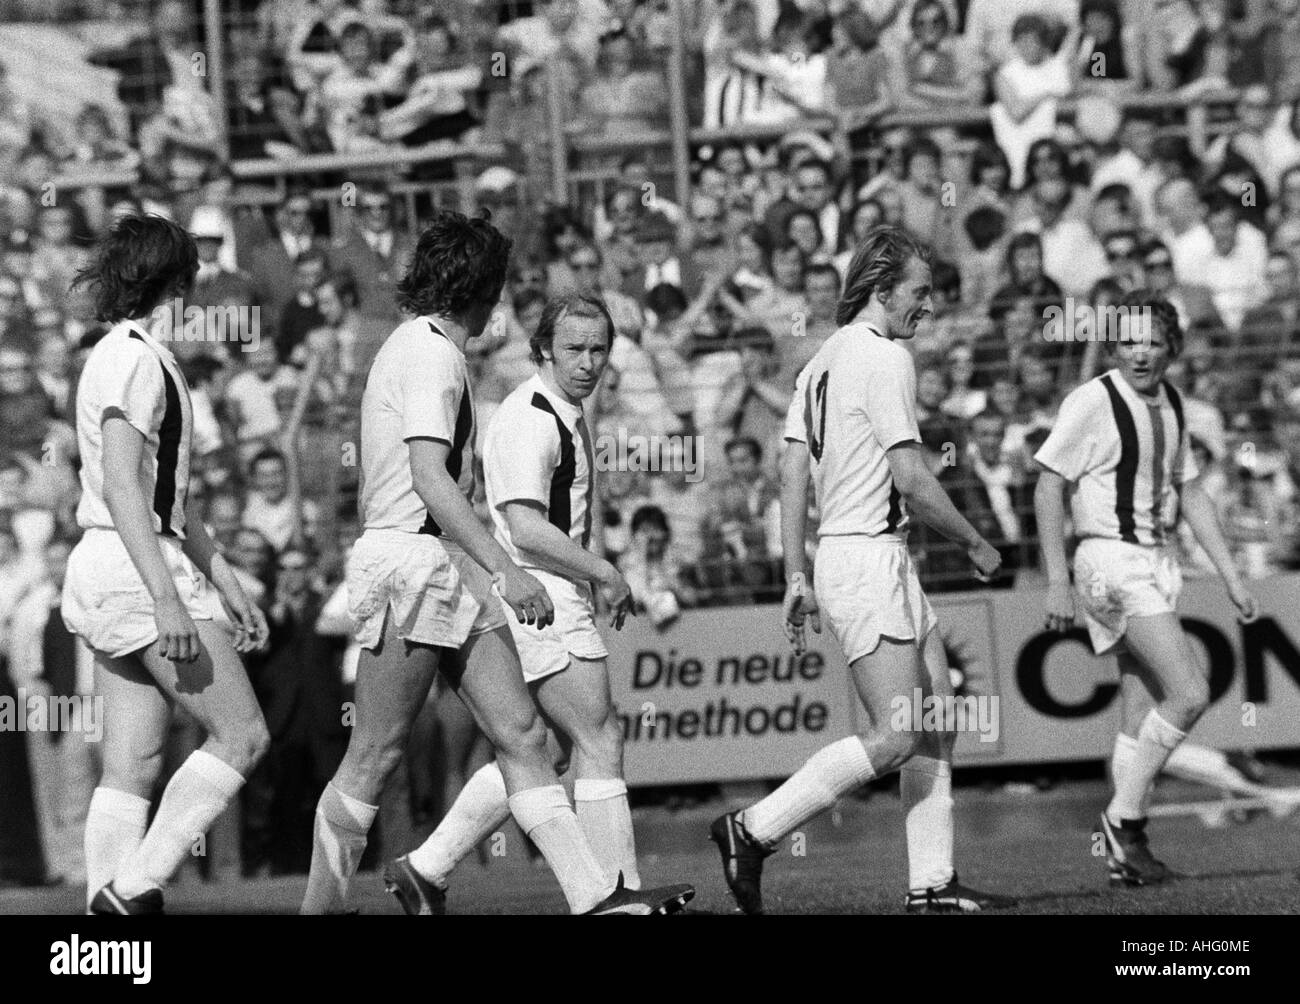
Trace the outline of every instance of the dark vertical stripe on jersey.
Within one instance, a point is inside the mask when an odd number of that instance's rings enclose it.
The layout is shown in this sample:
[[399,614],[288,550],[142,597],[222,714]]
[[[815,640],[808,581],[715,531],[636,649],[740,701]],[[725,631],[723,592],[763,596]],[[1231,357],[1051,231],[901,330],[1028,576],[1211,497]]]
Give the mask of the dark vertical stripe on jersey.
[[889,507],[885,532],[893,532],[897,530],[902,519],[901,494],[890,476],[890,483]]
[[[463,386],[461,399],[453,435],[453,440],[446,461],[446,470],[453,481],[459,484],[463,466],[463,452],[473,433],[473,415],[470,397],[470,388],[467,380]],[[426,513],[426,520],[418,532],[435,536],[442,536],[442,530],[431,514]],[[445,338],[446,334],[432,322],[428,322],[431,331]],[[475,485],[471,467],[471,483],[468,497],[472,498]]]
[[1115,472],[1116,496],[1116,513],[1121,540],[1132,543],[1138,543],[1135,530],[1134,509],[1135,486],[1140,449],[1136,425],[1133,416],[1110,375],[1101,377],[1102,384],[1108,393],[1121,444],[1121,454]]
[[585,416],[580,416],[576,424],[576,429],[582,442],[588,470],[588,488],[587,493],[588,503],[584,510],[582,545],[584,549],[589,546],[593,519],[593,506],[591,502],[596,496],[595,465],[590,433],[585,420]]
[[1152,525],[1153,543],[1162,544],[1165,540],[1162,501],[1164,486],[1163,470],[1165,461],[1166,441],[1164,425],[1163,410],[1159,405],[1148,405],[1148,415],[1152,429],[1153,454],[1152,461]]
[[[164,415],[159,430],[159,443],[157,451],[157,467],[153,507],[160,520],[160,533],[165,536],[177,536],[171,520],[176,503],[176,478],[180,446],[184,425],[179,388],[160,357],[158,361],[164,378],[165,401]],[[143,338],[136,332],[131,332],[128,337],[144,342]]]
[[549,414],[554,418],[560,441],[560,460],[552,474],[547,515],[548,521],[562,531],[566,537],[570,536],[572,527],[571,491],[576,475],[576,456],[572,434],[545,396],[539,392],[535,392],[531,400],[532,406]]
[[[1184,436],[1184,414],[1181,396],[1177,390],[1168,380],[1162,382],[1175,416],[1177,440],[1174,449],[1172,469],[1176,476],[1182,473],[1186,459],[1183,448]],[[1181,499],[1181,486],[1175,485],[1174,509],[1171,519],[1171,525],[1176,524],[1179,518]]]

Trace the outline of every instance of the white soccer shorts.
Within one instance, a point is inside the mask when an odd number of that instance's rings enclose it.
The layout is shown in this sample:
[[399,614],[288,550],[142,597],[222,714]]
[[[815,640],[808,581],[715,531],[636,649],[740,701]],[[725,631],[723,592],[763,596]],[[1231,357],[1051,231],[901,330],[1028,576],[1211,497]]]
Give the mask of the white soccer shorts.
[[[67,628],[85,640],[91,649],[117,659],[142,649],[158,639],[154,602],[117,531],[101,528],[88,529],[70,553],[60,609]],[[193,620],[212,620],[205,598],[210,587],[207,579],[184,553],[179,538],[158,535],[159,546],[182,603]]]
[[389,614],[394,618],[398,636],[408,642],[459,649],[470,636],[498,629],[506,622],[488,572],[456,545],[444,538],[398,530],[366,529],[358,539],[348,559],[346,574],[349,614],[357,625],[354,637],[363,648],[374,649],[381,641]]
[[1182,585],[1182,572],[1176,556],[1171,548],[1146,546],[1105,538],[1086,538],[1079,543],[1074,560],[1074,586],[1094,650],[1099,655],[1117,649],[1126,631],[1129,617],[1174,613]]
[[882,637],[903,641],[914,640],[919,647],[938,620],[923,590],[904,538],[896,536],[843,535],[822,537],[818,544],[814,573],[814,588],[820,610],[842,648],[848,663],[875,651]]
[[559,575],[529,566],[525,571],[537,578],[548,592],[555,610],[554,622],[540,631],[535,625],[521,624],[504,600],[500,601],[517,648],[525,681],[532,683],[566,670],[572,657],[595,661],[607,658],[608,651],[596,626],[592,589],[587,582],[578,583]]

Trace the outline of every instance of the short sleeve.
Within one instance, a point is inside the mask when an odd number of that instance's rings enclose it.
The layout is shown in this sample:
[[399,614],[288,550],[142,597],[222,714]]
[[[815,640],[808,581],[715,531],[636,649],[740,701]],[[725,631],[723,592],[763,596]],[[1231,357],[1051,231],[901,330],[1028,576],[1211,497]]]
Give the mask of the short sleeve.
[[881,449],[887,451],[894,446],[906,442],[921,442],[921,437],[916,412],[916,396],[917,382],[912,357],[906,350],[890,345],[891,351],[872,353],[869,362],[852,370],[864,374],[860,391],[862,406]]
[[809,366],[805,366],[796,379],[794,391],[785,419],[783,435],[784,440],[806,444],[807,438],[805,409],[807,389],[809,381]]
[[1033,457],[1036,462],[1070,482],[1077,482],[1094,464],[1097,443],[1093,432],[1097,423],[1097,409],[1086,390],[1082,388],[1067,396],[1061,405],[1049,435]]
[[466,377],[461,359],[454,349],[441,336],[431,335],[420,348],[420,353],[396,374],[402,440],[429,438],[453,444],[456,424],[466,383]]
[[524,414],[519,413],[524,409],[500,409],[494,417],[492,433],[486,439],[484,450],[484,476],[491,482],[498,507],[508,502],[523,500],[549,505],[551,477],[559,461],[559,437],[555,416],[530,406]]
[[99,407],[99,420],[101,424],[109,411],[120,414],[146,438],[156,433],[161,423],[160,416],[165,408],[166,395],[162,364],[159,358],[142,340],[126,337],[110,350],[99,354],[95,361],[94,380],[95,397]]

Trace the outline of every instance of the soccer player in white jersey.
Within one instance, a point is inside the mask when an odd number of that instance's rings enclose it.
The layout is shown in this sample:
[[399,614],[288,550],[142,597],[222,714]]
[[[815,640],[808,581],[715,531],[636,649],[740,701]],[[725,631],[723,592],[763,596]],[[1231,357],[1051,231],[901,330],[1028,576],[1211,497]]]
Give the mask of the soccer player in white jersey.
[[[1150,851],[1146,833],[1147,801],[1152,782],[1208,705],[1208,686],[1175,613],[1182,577],[1172,543],[1179,510],[1215,565],[1243,621],[1257,617],[1257,601],[1242,583],[1225,541],[1212,502],[1199,485],[1179,393],[1163,376],[1181,349],[1182,334],[1176,310],[1157,294],[1138,290],[1120,301],[1116,329],[1106,343],[1114,355],[1115,368],[1077,388],[1064,399],[1050,434],[1034,457],[1042,469],[1034,499],[1048,586],[1045,621],[1051,630],[1069,630],[1080,608],[1096,654],[1118,652],[1124,719],[1112,753],[1113,796],[1100,820],[1112,885],[1146,885],[1161,882],[1172,874]],[[1072,591],[1065,544],[1064,499],[1067,493],[1078,546],[1074,558]]]
[[[64,623],[95,651],[95,693],[104,700],[103,773],[88,810],[85,832],[89,908],[93,913],[138,915],[163,912],[162,888],[216,818],[234,798],[269,743],[264,720],[238,654],[263,644],[268,634],[264,617],[245,595],[229,565],[218,553],[187,496],[193,425],[188,386],[171,351],[147,329],[153,311],[188,293],[198,268],[193,236],[161,217],[132,215],[115,222],[76,281],[93,291],[98,319],[113,326],[88,356],[77,390],[76,423],[82,466],[77,521],[85,533],[70,555],[62,600]],[[146,824],[172,704],[180,704],[208,734],[203,746],[188,757],[168,782],[151,825]],[[217,589],[235,628],[234,640],[211,619],[204,596],[209,583]]]
[[527,691],[501,600],[519,621],[542,630],[553,620],[553,606],[542,584],[513,561],[473,511],[475,419],[464,351],[467,341],[481,334],[500,299],[511,243],[485,220],[441,210],[421,236],[399,289],[403,309],[415,315],[391,333],[371,365],[362,402],[361,444],[363,532],[350,554],[347,569],[349,608],[362,649],[356,678],[356,720],[344,760],[317,803],[312,862],[302,913],[345,913],[349,883],[364,851],[381,792],[404,753],[412,725],[438,671],[465,703],[495,748],[512,815],[546,857],[573,913],[654,913],[665,905],[657,890],[631,891],[606,874],[587,840],[547,753],[547,731]]
[[[630,890],[640,886],[628,796],[622,770],[622,732],[613,708],[606,662],[608,652],[597,629],[592,584],[596,582],[611,613],[610,626],[620,630],[632,603],[629,586],[613,565],[590,550],[595,482],[593,446],[581,403],[600,385],[614,335],[614,322],[601,299],[574,294],[550,300],[531,339],[531,357],[539,371],[508,395],[490,422],[484,442],[484,476],[496,537],[510,558],[541,581],[555,606],[555,621],[540,630],[512,622],[511,627],[525,679],[543,716],[552,725],[564,762],[571,762],[576,815],[610,882],[622,877]],[[472,776],[434,833],[416,851],[391,863],[384,877],[408,915],[443,914],[447,877],[458,862],[508,818],[506,789],[499,765],[491,762]],[[672,909],[682,907],[695,893],[689,885],[678,886]]]
[[[720,848],[727,883],[744,913],[762,913],[761,863],[787,835],[842,796],[873,779],[900,769],[909,859],[908,912],[970,912],[1010,905],[1011,900],[962,886],[954,872],[951,783],[952,723],[933,733],[901,731],[889,726],[897,698],[952,696],[949,670],[932,608],[923,593],[905,541],[910,511],[966,549],[978,576],[989,577],[1000,567],[999,553],[960,515],[926,466],[915,414],[916,379],[912,356],[899,342],[913,337],[918,324],[932,313],[929,251],[897,227],[880,227],[869,233],[852,258],[837,313],[838,328],[799,375],[785,428],[786,450],[782,463],[782,529],[787,587],[784,603],[787,636],[803,651],[805,618],[818,633],[823,610],[845,655],[868,721],[863,731],[822,748],[772,794],[741,812],[729,813],[714,821],[710,835]],[[821,514],[813,587],[808,584],[805,569],[806,486],[811,473]]]

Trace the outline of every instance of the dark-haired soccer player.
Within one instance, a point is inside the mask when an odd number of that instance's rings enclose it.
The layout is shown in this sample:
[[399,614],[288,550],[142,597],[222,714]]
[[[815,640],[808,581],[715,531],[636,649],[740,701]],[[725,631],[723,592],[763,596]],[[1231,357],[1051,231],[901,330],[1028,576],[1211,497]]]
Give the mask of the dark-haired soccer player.
[[399,289],[403,309],[417,316],[395,328],[372,363],[363,397],[361,439],[363,532],[350,555],[347,572],[349,606],[362,650],[356,681],[356,720],[345,758],[318,802],[311,869],[302,913],[328,913],[346,910],[348,882],[358,866],[385,782],[404,754],[412,724],[438,671],[465,703],[496,750],[511,813],[550,863],[573,913],[650,913],[662,911],[670,900],[655,890],[634,892],[608,876],[591,848],[547,753],[546,730],[526,688],[501,601],[523,622],[542,630],[555,618],[551,600],[538,580],[521,569],[479,521],[473,510],[475,417],[464,352],[466,343],[484,331],[504,284],[511,242],[484,220],[442,210],[422,234]]
[[[782,530],[788,586],[784,602],[787,636],[803,651],[805,617],[819,633],[822,609],[844,653],[869,722],[863,731],[822,748],[772,794],[742,812],[725,814],[713,823],[710,836],[720,847],[727,882],[744,913],[762,913],[761,863],[788,834],[851,790],[895,770],[901,770],[910,875],[906,907],[911,912],[970,912],[1011,904],[1006,898],[977,892],[959,883],[954,870],[951,784],[952,722],[933,732],[900,731],[889,726],[896,700],[952,696],[949,670],[931,605],[923,593],[905,541],[910,511],[966,549],[978,576],[991,576],[999,567],[1000,555],[957,511],[926,465],[915,413],[916,379],[912,356],[899,341],[913,338],[918,324],[932,313],[929,251],[897,227],[872,230],[852,258],[835,320],[840,326],[800,374],[786,424],[782,479]],[[807,583],[804,552],[807,483],[811,473],[821,514],[813,588]]]
[[[1151,291],[1136,291],[1120,300],[1116,330],[1105,332],[1116,367],[1072,391],[1064,400],[1050,434],[1034,457],[1042,469],[1034,497],[1044,563],[1049,579],[1045,618],[1048,628],[1063,631],[1072,627],[1078,603],[1097,655],[1117,651],[1122,683],[1123,723],[1112,753],[1113,797],[1100,819],[1112,884],[1143,885],[1164,881],[1171,871],[1150,853],[1146,834],[1147,798],[1152,782],[1208,705],[1208,685],[1174,611],[1183,580],[1171,538],[1180,507],[1195,537],[1210,556],[1243,620],[1257,617],[1257,602],[1239,578],[1219,525],[1213,503],[1195,480],[1197,473],[1179,393],[1163,376],[1183,345],[1176,309]],[[1077,546],[1072,590],[1066,554],[1063,498],[1068,488]]]
[[[627,787],[622,774],[622,733],[613,709],[606,660],[608,653],[597,628],[592,583],[598,584],[612,612],[610,626],[620,630],[631,605],[630,588],[613,565],[590,550],[596,475],[591,438],[581,403],[597,389],[607,365],[615,328],[602,299],[573,294],[549,301],[531,341],[531,357],[539,371],[508,395],[490,422],[484,444],[484,478],[497,539],[510,557],[542,582],[555,607],[554,622],[540,629],[511,623],[524,677],[542,714],[553,726],[565,759],[572,762],[576,815],[610,882],[621,876],[631,890],[640,887]],[[497,763],[489,763],[472,776],[434,833],[416,851],[391,863],[385,874],[389,886],[409,914],[443,914],[447,879],[455,864],[503,823],[508,813],[505,783]],[[678,908],[694,895],[690,886],[678,886]]]
[[[152,312],[190,290],[198,265],[195,241],[180,227],[159,217],[130,215],[115,222],[76,281],[94,292],[97,318],[113,326],[90,353],[79,382],[76,405],[78,443],[83,463],[77,521],[85,533],[70,555],[62,600],[64,622],[94,650],[96,693],[104,698],[103,776],[90,804],[85,833],[89,906],[93,913],[142,914],[162,912],[162,887],[233,798],[268,745],[267,729],[238,654],[262,644],[268,633],[263,615],[248,599],[187,500],[193,419],[188,387],[172,353],[147,328]],[[165,789],[152,824],[146,828],[151,793],[159,771],[172,703],[178,703],[200,723],[208,738],[177,770]],[[209,581],[217,588],[237,630],[234,642],[213,622],[203,599]]]

